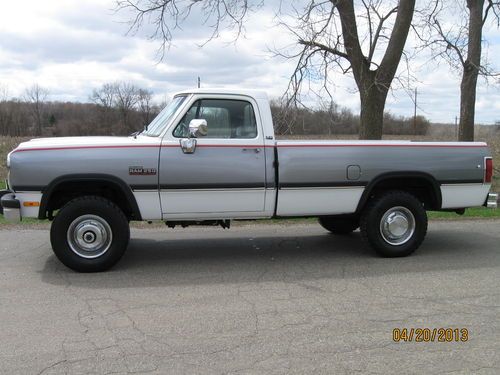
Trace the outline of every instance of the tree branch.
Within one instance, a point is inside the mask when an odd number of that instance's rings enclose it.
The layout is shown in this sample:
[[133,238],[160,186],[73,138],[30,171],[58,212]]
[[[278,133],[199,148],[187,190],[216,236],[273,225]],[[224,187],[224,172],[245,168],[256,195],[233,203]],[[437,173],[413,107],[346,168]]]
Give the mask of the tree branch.
[[465,66],[466,63],[462,53],[460,49],[456,44],[451,42],[448,37],[444,32],[437,18],[435,18],[434,21],[435,26],[437,31],[443,42],[447,45],[446,49],[453,49],[457,54],[460,60],[462,66]]
[[354,76],[359,88],[361,83],[365,74],[369,69],[369,65],[361,49],[358,33],[355,12],[352,0],[337,0],[339,1],[331,0],[333,6],[336,6],[339,12],[341,21],[342,33],[345,49],[353,71]]
[[349,56],[345,53],[335,48],[330,47],[318,42],[314,41],[307,41],[299,38],[298,42],[299,44],[310,47],[316,47],[323,51],[330,53],[343,58],[347,60],[349,60]]
[[396,19],[392,31],[386,50],[377,73],[377,80],[381,81],[385,84],[390,83],[395,74],[402,55],[413,16],[415,0],[400,0],[398,6]]
[[384,22],[393,14],[397,12],[398,8],[397,6],[390,10],[390,12],[385,16],[380,18],[379,23],[372,42],[371,41],[369,53],[367,60],[371,63],[376,47]]

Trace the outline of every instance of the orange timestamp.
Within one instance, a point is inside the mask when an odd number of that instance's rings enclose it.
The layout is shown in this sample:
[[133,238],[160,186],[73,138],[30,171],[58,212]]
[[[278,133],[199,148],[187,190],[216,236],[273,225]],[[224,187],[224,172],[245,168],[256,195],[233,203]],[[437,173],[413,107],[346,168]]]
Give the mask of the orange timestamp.
[[393,341],[396,342],[467,342],[469,339],[469,332],[467,328],[395,328],[393,331]]

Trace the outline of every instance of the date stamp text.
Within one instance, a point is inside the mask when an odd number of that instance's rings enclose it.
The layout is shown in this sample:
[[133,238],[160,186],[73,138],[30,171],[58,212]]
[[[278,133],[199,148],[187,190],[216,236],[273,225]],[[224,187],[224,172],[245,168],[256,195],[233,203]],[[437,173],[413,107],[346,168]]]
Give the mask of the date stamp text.
[[393,331],[393,341],[396,342],[466,342],[469,340],[469,331],[465,328],[395,328]]

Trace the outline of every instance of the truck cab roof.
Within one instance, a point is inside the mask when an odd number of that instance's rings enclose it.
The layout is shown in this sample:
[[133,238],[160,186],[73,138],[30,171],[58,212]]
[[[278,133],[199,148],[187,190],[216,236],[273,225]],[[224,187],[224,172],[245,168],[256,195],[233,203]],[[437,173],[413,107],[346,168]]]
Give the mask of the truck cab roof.
[[239,89],[217,88],[193,88],[195,89],[185,90],[177,93],[174,95],[193,94],[203,94],[226,95],[237,95],[241,96],[242,95],[251,97],[255,99],[261,99],[268,100],[267,93],[263,91],[248,89]]

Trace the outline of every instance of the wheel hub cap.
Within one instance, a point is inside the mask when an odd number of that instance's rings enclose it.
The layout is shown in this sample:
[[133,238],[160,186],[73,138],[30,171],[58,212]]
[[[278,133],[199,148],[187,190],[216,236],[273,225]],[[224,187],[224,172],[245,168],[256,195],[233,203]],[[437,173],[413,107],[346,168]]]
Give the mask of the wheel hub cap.
[[73,252],[84,258],[90,259],[98,257],[104,254],[110,247],[112,240],[112,232],[108,223],[101,217],[94,215],[84,215],[75,219],[68,228],[67,235],[68,244]]
[[383,216],[380,223],[380,232],[384,240],[391,245],[401,245],[407,242],[413,235],[415,231],[415,219],[411,211],[405,207],[399,206],[398,207],[394,207],[388,210]]

